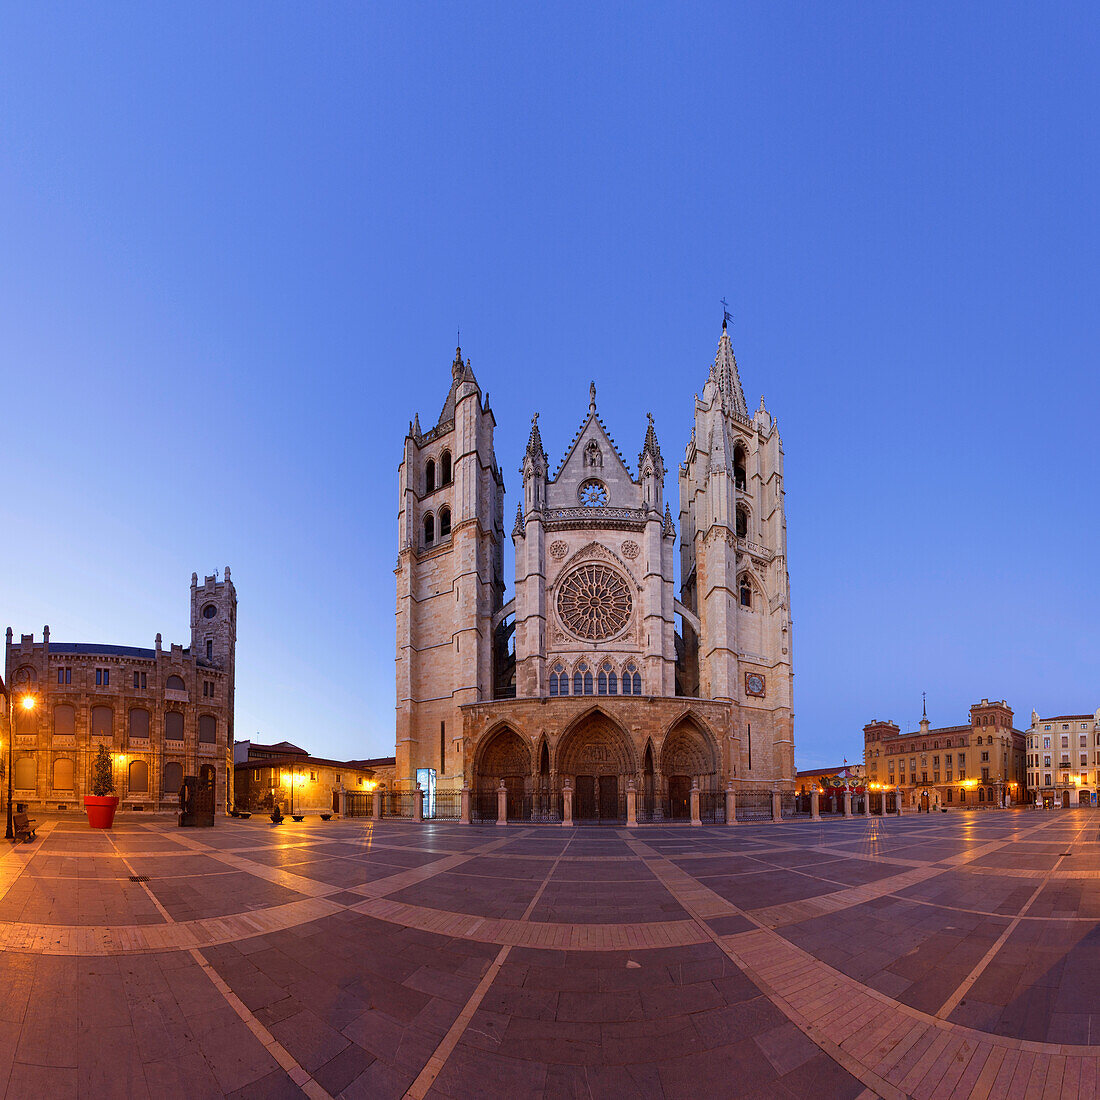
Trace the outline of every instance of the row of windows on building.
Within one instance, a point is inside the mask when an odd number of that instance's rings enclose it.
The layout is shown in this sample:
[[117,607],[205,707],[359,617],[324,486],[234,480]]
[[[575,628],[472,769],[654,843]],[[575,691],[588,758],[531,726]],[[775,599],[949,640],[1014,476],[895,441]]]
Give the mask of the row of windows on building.
[[[56,704],[53,709],[53,732],[55,737],[76,737],[76,708],[69,704]],[[89,729],[93,737],[113,737],[114,727],[114,710],[109,706],[96,706],[91,708]],[[130,738],[147,739],[150,735],[151,715],[148,709],[133,706],[127,713],[127,730]],[[164,712],[164,724],[165,738],[171,740],[184,740],[184,715],[181,711],[169,710]],[[214,743],[217,739],[217,719],[215,715],[203,714],[198,719],[199,742]],[[35,713],[15,710],[16,732],[21,735],[33,735],[37,732]]]
[[631,695],[642,695],[642,681],[640,673],[633,662],[629,662],[620,673],[606,661],[594,675],[587,661],[580,661],[571,673],[560,663],[555,665],[550,673],[549,696],[612,695]]
[[[110,687],[110,667],[96,667],[95,672],[95,686],[100,687]],[[68,686],[72,683],[72,666],[58,666],[57,671],[57,685]],[[186,685],[183,679],[177,675],[169,675],[164,686],[167,690],[186,691]],[[133,689],[147,689],[147,672],[133,671]],[[213,697],[213,682],[205,681],[203,695]],[[206,686],[209,685],[209,693]]]
[[433,459],[429,459],[425,466],[425,494],[429,494],[451,483],[452,479],[452,460],[449,451],[444,451],[441,455],[438,463]]
[[[1069,748],[1070,735],[1063,734],[1060,739],[1062,751]],[[1087,746],[1088,733],[1079,733],[1079,747],[1083,748]],[[1043,750],[1050,750],[1052,740],[1050,736],[1043,736]],[[1037,738],[1030,738],[1030,747],[1034,748],[1037,747]],[[1100,748],[1100,731],[1095,736],[1095,743]],[[1081,729],[1086,728],[1083,723]]]
[[[912,743],[906,746],[895,746],[892,751],[896,753],[911,753],[917,751],[916,744]],[[984,740],[981,734],[976,739],[975,744],[979,746],[983,744],[994,745],[994,736],[990,735]],[[928,750],[929,746],[927,742],[921,742],[920,751],[924,752]],[[940,747],[940,742],[936,739],[932,744],[932,749],[937,751]],[[952,748],[952,741],[949,737],[944,743],[945,748]],[[873,751],[876,758],[880,755],[881,749],[877,748]],[[887,748],[888,755],[891,750]]]
[[[36,791],[38,763],[35,756],[21,756],[15,762],[13,784],[18,792],[31,792]],[[72,758],[60,757],[54,761],[52,772],[52,790],[56,792],[72,792],[75,788],[75,762]],[[147,762],[140,760],[131,761],[126,770],[127,791],[131,794],[149,793],[149,767]],[[163,765],[161,792],[173,794],[177,793],[183,782],[183,764],[176,761],[169,761]]]

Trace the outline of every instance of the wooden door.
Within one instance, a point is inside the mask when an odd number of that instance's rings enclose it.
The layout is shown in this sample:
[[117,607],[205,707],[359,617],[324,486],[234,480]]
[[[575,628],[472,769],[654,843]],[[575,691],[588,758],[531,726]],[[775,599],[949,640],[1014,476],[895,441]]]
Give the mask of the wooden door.
[[929,812],[929,797],[926,792],[921,795],[921,809],[925,812]]
[[578,820],[591,820],[597,818],[596,791],[596,780],[594,776],[588,775],[578,775],[576,779],[576,803],[574,809],[574,818]]
[[614,775],[601,775],[598,781],[598,818],[603,819],[615,819],[619,817],[618,802],[618,778]]
[[674,775],[669,777],[669,789],[670,817],[674,820],[687,820],[690,816],[690,798],[691,782],[690,777],[681,775]]

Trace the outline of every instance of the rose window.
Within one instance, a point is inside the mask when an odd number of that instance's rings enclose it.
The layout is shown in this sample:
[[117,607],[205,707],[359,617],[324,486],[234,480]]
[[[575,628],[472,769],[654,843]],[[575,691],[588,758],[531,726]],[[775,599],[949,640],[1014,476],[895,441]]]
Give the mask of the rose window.
[[593,479],[585,482],[579,488],[579,498],[582,506],[594,508],[606,506],[608,499],[608,493],[606,487],[599,481]]
[[617,573],[602,564],[585,564],[572,571],[560,585],[557,597],[558,613],[566,628],[577,637],[591,641],[600,641],[614,637],[627,627],[632,609],[632,598],[626,581]]

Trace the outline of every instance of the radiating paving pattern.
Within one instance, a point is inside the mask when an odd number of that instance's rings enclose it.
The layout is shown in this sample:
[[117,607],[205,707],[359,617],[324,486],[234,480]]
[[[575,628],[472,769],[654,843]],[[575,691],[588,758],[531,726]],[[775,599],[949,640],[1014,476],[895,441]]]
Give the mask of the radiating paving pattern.
[[267,821],[221,822],[212,830],[179,830],[167,819],[127,822],[102,835],[71,818],[45,822],[32,845],[7,846],[0,860],[0,1075],[8,1096],[686,1097],[721,1096],[1094,1096],[1100,1075],[1100,817],[1090,809],[1049,813],[1020,811],[722,828],[571,829],[310,821],[273,827]]

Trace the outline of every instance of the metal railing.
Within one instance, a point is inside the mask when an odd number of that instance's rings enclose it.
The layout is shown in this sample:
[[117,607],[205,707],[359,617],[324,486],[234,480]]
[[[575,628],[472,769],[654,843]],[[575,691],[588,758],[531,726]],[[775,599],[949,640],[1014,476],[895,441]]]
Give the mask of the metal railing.
[[471,791],[471,820],[475,823],[496,823],[498,812],[497,793],[495,789]]
[[699,791],[699,812],[701,822],[710,824],[726,823],[726,797],[724,791]]
[[373,795],[368,792],[345,792],[345,802],[346,814],[347,818],[358,817],[363,818],[372,816],[373,810]]
[[414,801],[418,796],[415,791],[383,791],[382,796],[382,817],[412,818],[414,814]]
[[772,800],[770,791],[737,791],[736,796],[736,806],[735,813],[737,821],[772,820]]
[[809,816],[811,811],[810,796],[798,796],[792,791],[785,791],[780,794],[781,818],[796,818],[802,816]]
[[455,790],[437,791],[434,798],[434,812],[430,816],[436,820],[459,820],[461,813],[461,791]]

